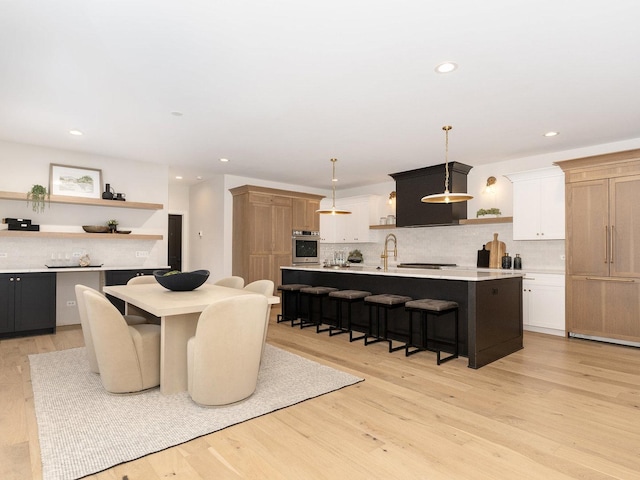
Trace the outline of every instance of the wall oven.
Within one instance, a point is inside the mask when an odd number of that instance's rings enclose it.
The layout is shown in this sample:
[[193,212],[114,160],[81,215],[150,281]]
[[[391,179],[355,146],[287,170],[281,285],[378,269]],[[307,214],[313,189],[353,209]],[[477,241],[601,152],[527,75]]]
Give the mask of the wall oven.
[[309,231],[293,230],[292,235],[292,264],[296,265],[319,264],[319,250],[320,236],[318,231]]

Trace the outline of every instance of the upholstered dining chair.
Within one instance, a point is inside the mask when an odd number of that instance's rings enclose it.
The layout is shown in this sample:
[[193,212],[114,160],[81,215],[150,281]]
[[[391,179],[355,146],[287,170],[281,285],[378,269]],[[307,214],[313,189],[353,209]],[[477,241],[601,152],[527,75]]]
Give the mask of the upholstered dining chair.
[[[272,296],[274,291],[275,285],[273,281],[265,279],[261,280],[258,280],[250,283],[244,287],[244,290],[253,292],[261,294],[267,297]],[[266,342],[271,311],[271,305],[269,305],[265,317],[265,326],[263,340],[263,351],[264,349],[264,345]]]
[[240,289],[244,287],[245,282],[243,278],[238,276],[231,276],[227,277],[217,280],[214,285],[224,286],[232,288]]
[[[160,324],[161,321],[159,317],[153,315],[133,305],[126,304],[126,313],[125,318],[132,317],[138,317],[143,319],[144,321],[139,323],[145,323]],[[127,285],[152,284],[156,284],[158,283],[153,275],[139,275],[128,280]],[[132,324],[128,319],[127,323]]]
[[[91,291],[101,295],[98,291],[90,287],[78,283],[75,288],[76,301],[80,318],[82,332],[85,344],[86,352],[90,370],[95,373],[100,373],[97,362],[91,334],[90,326],[88,321],[86,308],[83,293],[86,291]],[[124,318],[128,325],[134,325],[146,323],[147,321],[144,317],[135,315],[125,315]]]
[[130,393],[137,392],[158,386],[160,382],[160,326],[150,324],[128,325],[118,310],[107,298],[95,291],[84,291],[83,295],[101,381],[104,388],[111,393]]
[[266,316],[268,304],[265,296],[257,294],[235,296],[219,300],[205,308],[199,318],[194,337],[190,338],[187,345],[188,391],[193,401],[201,405],[212,406],[224,405],[237,402],[248,397],[255,391],[261,358]]

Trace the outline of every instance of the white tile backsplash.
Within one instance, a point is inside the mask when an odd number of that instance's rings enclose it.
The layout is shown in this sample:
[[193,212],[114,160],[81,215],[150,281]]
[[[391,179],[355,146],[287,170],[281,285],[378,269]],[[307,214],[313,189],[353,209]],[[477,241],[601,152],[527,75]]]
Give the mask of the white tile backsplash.
[[498,240],[505,242],[507,252],[513,257],[518,253],[522,258],[523,269],[527,269],[563,271],[565,267],[564,258],[565,240],[525,241],[514,241],[512,237],[512,224],[508,223],[484,225],[465,225],[434,227],[400,228],[385,230],[374,230],[372,237],[377,241],[373,243],[353,244],[321,244],[320,262],[327,258],[333,258],[333,250],[343,250],[347,252],[358,248],[363,254],[365,264],[373,266],[381,265],[381,255],[386,234],[393,233],[397,238],[398,255],[397,263],[419,262],[452,263],[462,266],[477,266],[477,252],[485,244],[493,240],[493,234],[498,232]]

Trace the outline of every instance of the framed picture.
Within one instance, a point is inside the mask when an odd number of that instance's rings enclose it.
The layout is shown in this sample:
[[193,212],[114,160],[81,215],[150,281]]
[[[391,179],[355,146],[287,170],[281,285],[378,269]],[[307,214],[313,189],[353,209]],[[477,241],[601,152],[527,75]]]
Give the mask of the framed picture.
[[101,198],[102,190],[102,173],[100,169],[96,169],[55,164],[50,164],[50,181],[49,190],[51,195],[57,195],[92,198]]

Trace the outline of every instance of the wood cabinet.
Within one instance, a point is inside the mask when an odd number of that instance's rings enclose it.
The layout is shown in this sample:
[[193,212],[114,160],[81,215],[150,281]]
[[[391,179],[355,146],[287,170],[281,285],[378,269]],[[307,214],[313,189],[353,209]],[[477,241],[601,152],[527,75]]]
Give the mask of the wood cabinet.
[[292,230],[319,231],[320,227],[320,223],[319,214],[315,212],[320,208],[320,200],[316,199],[298,198],[292,198]]
[[565,279],[563,274],[533,273],[527,273],[523,280],[523,321],[524,329],[527,330],[563,336],[565,335]]
[[342,209],[350,211],[350,215],[322,215],[320,218],[320,229],[321,241],[327,243],[366,243],[371,241],[370,232],[370,225],[378,220],[378,213],[379,197],[374,195],[367,195],[363,196],[347,197],[336,200],[336,207]]
[[567,330],[570,335],[582,335],[635,342],[640,342],[640,221],[640,150],[628,151],[573,160],[557,163],[565,172],[566,183],[567,239],[566,243],[567,261]]
[[565,238],[565,193],[563,171],[557,167],[547,168],[506,175],[513,183],[513,240],[548,240]]
[[[230,189],[233,196],[233,219],[232,274],[243,277],[246,283],[262,279],[271,279],[276,286],[281,283],[280,266],[292,265],[292,229],[313,230],[314,225],[319,225],[318,215],[315,211],[318,207],[322,196],[255,186],[247,185]],[[294,210],[296,218],[294,228]]]
[[9,273],[0,275],[0,337],[8,337],[32,334],[54,333],[56,324],[56,273]]

